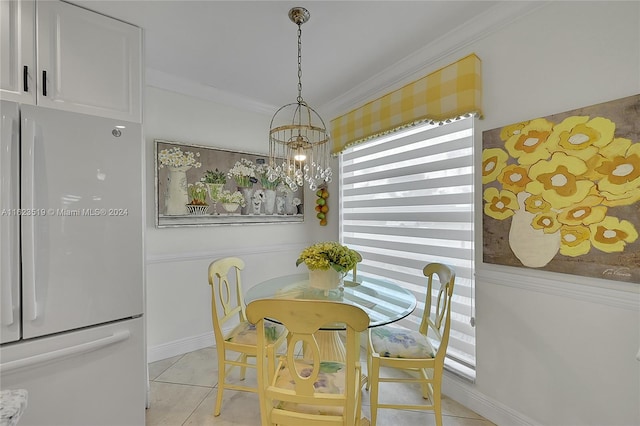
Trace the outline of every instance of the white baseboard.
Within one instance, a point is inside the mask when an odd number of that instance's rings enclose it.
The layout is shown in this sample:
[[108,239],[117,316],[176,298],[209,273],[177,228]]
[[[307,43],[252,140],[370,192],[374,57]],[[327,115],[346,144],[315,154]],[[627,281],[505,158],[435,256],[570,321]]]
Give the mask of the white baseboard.
[[215,345],[215,340],[213,332],[209,332],[198,336],[194,336],[170,342],[153,347],[147,347],[147,357],[149,363],[179,355],[181,355],[192,351]]
[[442,391],[445,395],[489,420],[497,425],[522,426],[534,426],[540,424],[533,420],[503,404],[484,394],[475,389],[475,385],[450,373],[445,371],[443,379]]

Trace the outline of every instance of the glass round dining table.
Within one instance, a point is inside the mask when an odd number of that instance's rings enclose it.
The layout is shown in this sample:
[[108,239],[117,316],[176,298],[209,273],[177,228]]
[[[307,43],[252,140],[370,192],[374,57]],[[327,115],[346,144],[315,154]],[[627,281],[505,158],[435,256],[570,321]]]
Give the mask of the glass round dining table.
[[[253,300],[269,298],[290,299],[323,300],[335,301],[358,306],[366,312],[370,319],[369,327],[373,327],[392,323],[401,319],[412,313],[416,306],[416,298],[412,293],[396,284],[383,279],[364,277],[358,273],[357,282],[350,281],[350,274],[344,280],[344,286],[334,290],[326,291],[310,288],[308,273],[302,273],[277,277],[261,282],[248,289],[245,295],[245,301],[248,305]],[[344,325],[337,323],[333,325],[329,324],[321,329],[327,332],[316,334],[319,346],[323,347],[322,358],[340,361],[344,361],[345,357],[344,347],[337,332],[344,329]]]

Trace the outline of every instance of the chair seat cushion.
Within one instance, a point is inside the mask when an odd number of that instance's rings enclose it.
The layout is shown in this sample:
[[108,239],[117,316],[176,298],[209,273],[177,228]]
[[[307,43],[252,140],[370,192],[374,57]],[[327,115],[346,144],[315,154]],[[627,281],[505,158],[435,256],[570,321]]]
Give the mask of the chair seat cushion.
[[[317,380],[314,384],[315,392],[329,394],[344,394],[345,390],[346,371],[343,363],[328,361],[321,361],[319,367],[320,372]],[[306,405],[283,401],[276,401],[274,404],[275,408],[308,414],[331,415],[342,415],[343,407],[339,406]],[[294,381],[291,375],[289,368],[285,366],[279,370],[275,379],[275,387],[291,390],[295,389]],[[303,360],[296,360],[296,369],[302,377],[307,377],[311,375],[313,365],[311,362]]]
[[[241,322],[226,336],[225,341],[233,343],[251,345],[255,346],[257,343],[256,326],[246,321]],[[271,343],[275,342],[285,331],[285,327],[280,324],[268,321],[265,321],[265,336],[268,342]]]
[[384,357],[397,358],[426,359],[435,357],[435,351],[426,337],[417,331],[413,331],[405,328],[386,326],[375,327],[370,329],[371,342],[375,352]]

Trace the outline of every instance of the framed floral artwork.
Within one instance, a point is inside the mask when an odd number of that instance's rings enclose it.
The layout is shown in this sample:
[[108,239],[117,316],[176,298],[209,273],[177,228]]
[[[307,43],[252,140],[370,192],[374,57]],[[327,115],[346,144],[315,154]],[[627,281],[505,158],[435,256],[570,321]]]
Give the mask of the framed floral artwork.
[[488,263],[533,268],[563,273],[629,282],[640,283],[640,116],[640,94],[626,98],[513,124],[483,132],[482,170],[483,192],[483,262]]
[[304,221],[303,201],[304,191],[302,187],[292,190],[289,186],[284,184],[284,177],[268,169],[268,157],[263,154],[243,152],[163,140],[155,140],[155,167],[156,227],[199,226],[238,224],[295,223]]

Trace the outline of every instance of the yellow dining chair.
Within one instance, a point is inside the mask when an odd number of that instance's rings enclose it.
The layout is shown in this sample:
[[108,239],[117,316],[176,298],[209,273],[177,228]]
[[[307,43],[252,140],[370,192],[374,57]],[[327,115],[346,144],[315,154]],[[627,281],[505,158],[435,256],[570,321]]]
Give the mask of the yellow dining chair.
[[[258,382],[262,425],[303,425],[308,426],[331,425],[360,425],[362,376],[359,358],[359,334],[368,328],[369,317],[363,310],[355,306],[337,302],[312,300],[261,299],[248,303],[247,314],[249,321],[256,324],[258,332]],[[346,363],[320,360],[320,350],[314,335],[323,325],[341,323],[346,325]],[[266,323],[266,318],[281,322],[289,332],[286,355],[279,356],[274,376],[271,372],[267,358],[274,355],[266,352],[261,344],[264,335],[260,332]],[[302,343],[306,349],[304,358],[298,357],[299,347],[298,343]]]
[[[367,389],[370,389],[371,425],[376,426],[377,410],[383,408],[433,410],[435,415],[437,426],[442,426],[441,397],[441,388],[444,360],[449,338],[451,310],[451,301],[456,273],[448,266],[438,263],[430,263],[425,266],[423,273],[428,279],[425,306],[422,321],[417,331],[388,325],[369,329],[368,354],[367,358],[368,376]],[[420,383],[422,395],[429,403],[416,405],[406,404],[389,404],[379,403],[379,384],[385,382]],[[410,376],[400,377],[380,377],[380,366],[410,371]],[[434,275],[437,275],[440,285],[435,296],[435,309],[432,313],[432,304]]]
[[[212,297],[211,302],[212,319],[218,360],[218,387],[214,416],[220,415],[223,393],[223,389],[257,392],[257,388],[244,385],[233,384],[227,380],[234,367],[240,367],[240,378],[244,380],[247,367],[255,368],[255,364],[248,363],[248,357],[255,357],[257,353],[256,345],[258,340],[263,344],[268,346],[267,351],[274,351],[283,343],[286,336],[286,330],[279,324],[269,323],[264,327],[265,339],[257,339],[255,326],[247,321],[246,312],[241,283],[241,271],[245,267],[244,261],[236,257],[228,257],[213,261],[209,266],[208,274]],[[237,314],[238,322],[230,331],[226,328],[231,326]]]

